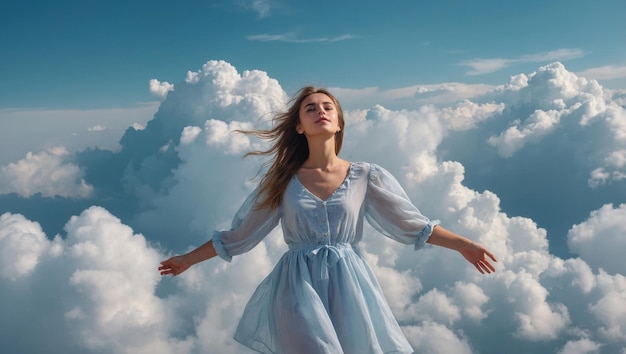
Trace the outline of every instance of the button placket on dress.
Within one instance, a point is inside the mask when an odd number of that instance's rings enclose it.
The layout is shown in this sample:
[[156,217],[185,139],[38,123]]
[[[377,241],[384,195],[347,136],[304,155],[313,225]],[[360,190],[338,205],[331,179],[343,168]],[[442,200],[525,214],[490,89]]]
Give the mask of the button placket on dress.
[[328,206],[326,201],[320,201],[320,205],[318,210],[318,214],[320,237],[317,243],[319,246],[309,252],[309,258],[320,257],[322,260],[320,278],[322,280],[328,280],[329,276],[329,268],[332,268],[338,261],[340,259],[344,257],[344,251],[332,245],[330,228],[330,224]]
[[321,204],[320,212],[321,216],[320,218],[321,233],[322,238],[320,241],[321,244],[330,244],[330,227],[328,213],[328,209],[326,201],[322,201]]

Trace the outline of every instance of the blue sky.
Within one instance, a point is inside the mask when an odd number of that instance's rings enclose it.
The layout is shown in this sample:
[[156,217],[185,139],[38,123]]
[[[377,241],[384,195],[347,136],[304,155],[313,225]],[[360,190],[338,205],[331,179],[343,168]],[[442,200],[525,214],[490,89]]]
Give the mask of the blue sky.
[[626,353],[626,265],[623,261],[626,237],[626,1],[407,1],[295,2],[259,0],[153,1],[77,1],[5,1],[0,4],[0,276],[0,342],[8,352],[121,353],[251,353],[230,338],[248,297],[286,249],[278,229],[249,253],[228,263],[211,260],[174,279],[160,279],[155,266],[165,257],[205,242],[212,230],[228,228],[234,213],[251,189],[261,161],[241,156],[263,143],[231,131],[257,127],[274,112],[282,111],[290,95],[304,85],[327,86],[340,99],[346,114],[346,136],[341,156],[349,160],[379,163],[395,175],[424,214],[491,249],[498,258],[497,273],[481,277],[460,257],[437,247],[414,252],[366,228],[362,248],[407,336],[417,353]]
[[394,88],[417,84],[452,82],[498,84],[510,76],[552,61],[562,61],[571,72],[600,68],[604,86],[610,88],[625,88],[626,45],[625,3],[619,0],[587,1],[429,1],[313,2],[261,1],[143,1],[4,1],[0,6],[0,76],[3,82],[0,92],[0,107],[89,108],[124,107],[152,100],[146,89],[148,80],[153,78],[174,83],[188,70],[193,70],[210,59],[224,59],[241,70],[254,69],[266,71],[279,80],[288,93],[305,84],[313,83],[325,86],[355,88],[369,87]]

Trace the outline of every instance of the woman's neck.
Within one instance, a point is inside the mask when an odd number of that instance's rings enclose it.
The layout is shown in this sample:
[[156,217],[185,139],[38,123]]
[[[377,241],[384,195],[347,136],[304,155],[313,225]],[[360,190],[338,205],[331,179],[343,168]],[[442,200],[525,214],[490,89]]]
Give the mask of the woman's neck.
[[342,160],[337,155],[335,151],[335,142],[333,137],[332,139],[322,140],[309,140],[308,147],[309,145],[309,155],[307,159],[303,164],[302,167],[307,168],[318,168],[324,170],[331,168],[338,164]]

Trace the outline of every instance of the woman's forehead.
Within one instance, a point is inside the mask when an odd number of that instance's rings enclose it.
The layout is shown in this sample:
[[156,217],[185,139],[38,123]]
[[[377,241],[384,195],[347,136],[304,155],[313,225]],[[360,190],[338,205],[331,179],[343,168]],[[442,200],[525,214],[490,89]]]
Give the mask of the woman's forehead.
[[313,93],[305,98],[302,103],[302,106],[304,106],[311,103],[329,103],[334,104],[333,100],[327,95],[323,93]]

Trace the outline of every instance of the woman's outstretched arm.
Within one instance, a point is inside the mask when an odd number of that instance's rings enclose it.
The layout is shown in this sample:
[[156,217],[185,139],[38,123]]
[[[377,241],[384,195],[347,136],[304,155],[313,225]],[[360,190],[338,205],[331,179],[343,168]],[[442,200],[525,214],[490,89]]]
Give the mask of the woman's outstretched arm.
[[160,263],[161,264],[158,268],[161,275],[168,275],[170,274],[175,276],[180,274],[193,265],[209,259],[215,257],[217,254],[212,241],[209,241],[199,247],[185,254],[172,257]]
[[497,262],[495,256],[483,246],[464,237],[456,234],[438,225],[434,227],[434,228],[430,237],[427,241],[427,243],[455,250],[462,254],[464,258],[475,266],[480,273],[488,273],[495,272],[495,268],[488,259],[490,258],[493,262]]

